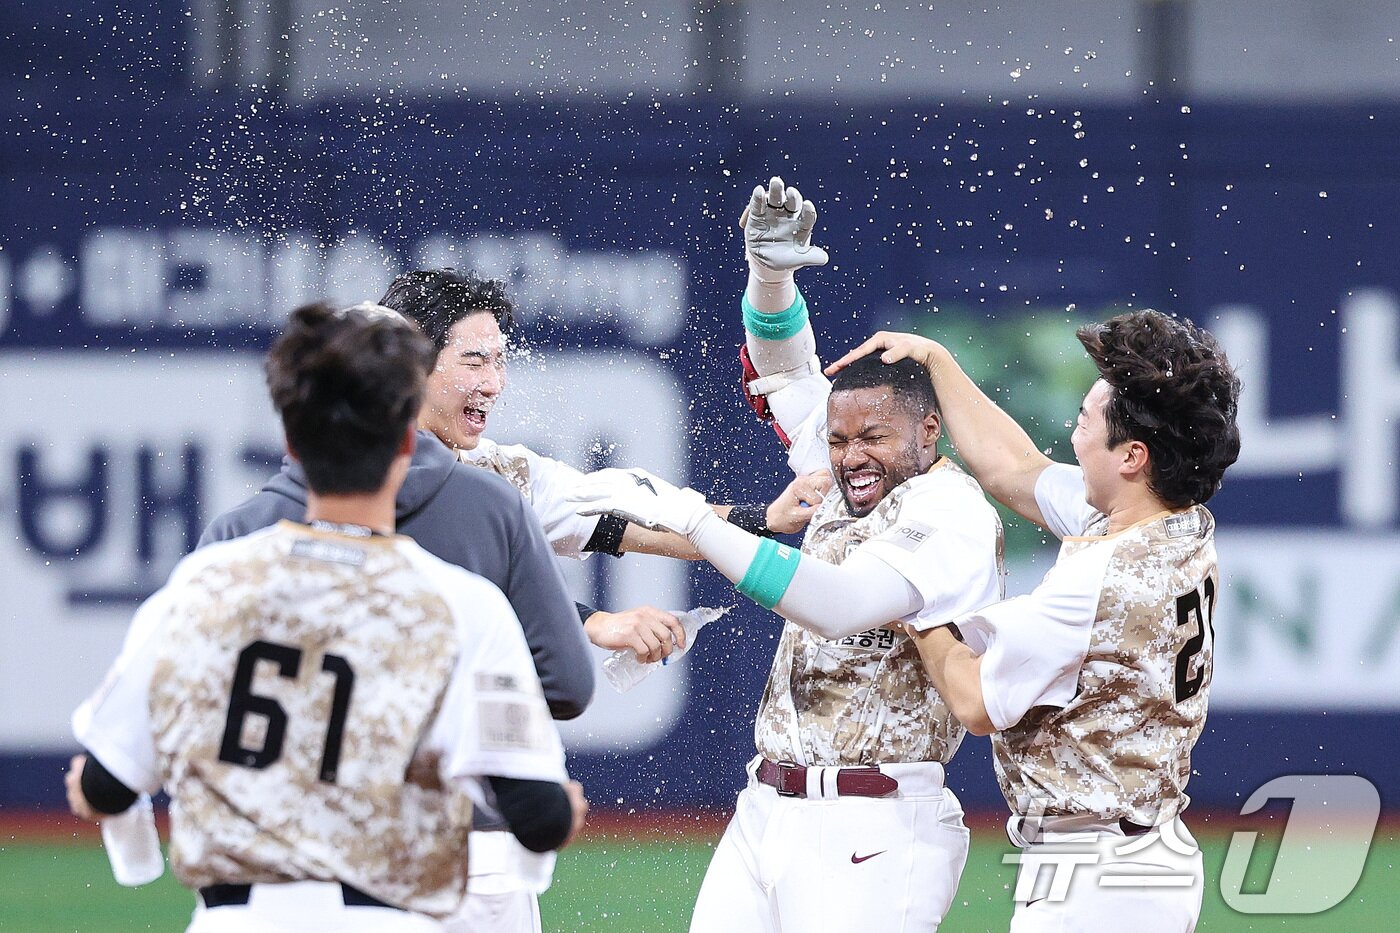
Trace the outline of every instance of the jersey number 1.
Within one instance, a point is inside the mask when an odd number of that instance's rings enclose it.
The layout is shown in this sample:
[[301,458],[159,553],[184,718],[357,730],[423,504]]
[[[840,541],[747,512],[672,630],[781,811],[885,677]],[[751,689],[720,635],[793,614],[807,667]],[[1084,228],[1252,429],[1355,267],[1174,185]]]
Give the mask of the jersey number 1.
[[[274,699],[252,693],[252,683],[258,660],[269,661],[276,665],[278,676],[290,679],[297,678],[303,652],[292,646],[259,640],[246,646],[238,657],[219,754],[220,760],[252,769],[265,769],[281,756],[288,718],[284,708]],[[354,682],[354,673],[346,658],[326,653],[320,670],[334,675],[335,686],[319,774],[320,781],[335,783],[341,751],[345,723]],[[245,720],[249,714],[261,715],[268,723],[261,748],[249,748],[242,745]]]
[[1191,674],[1192,663],[1198,659],[1203,649],[1208,633],[1213,646],[1213,613],[1215,601],[1215,586],[1212,578],[1207,576],[1202,586],[1178,597],[1176,601],[1177,627],[1194,623],[1197,630],[1187,640],[1175,660],[1175,702],[1180,703],[1197,695],[1208,680],[1208,675],[1204,659],[1200,662],[1194,674]]

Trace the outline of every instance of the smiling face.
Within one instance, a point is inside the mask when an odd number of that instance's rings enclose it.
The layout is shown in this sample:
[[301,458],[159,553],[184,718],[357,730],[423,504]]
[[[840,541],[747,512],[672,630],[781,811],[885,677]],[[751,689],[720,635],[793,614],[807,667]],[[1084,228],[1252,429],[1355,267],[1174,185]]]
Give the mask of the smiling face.
[[419,420],[420,427],[430,431],[451,448],[468,450],[475,449],[486,428],[489,413],[506,384],[504,338],[495,317],[489,313],[474,313],[460,320],[450,329],[446,344],[438,355],[436,366],[427,381],[425,404]]
[[887,386],[834,391],[828,401],[828,440],[832,469],[848,509],[856,518],[869,514],[882,499],[902,483],[926,471],[937,458],[936,444],[940,428],[938,416],[932,413],[921,417],[911,410],[911,405],[896,397]]
[[1108,427],[1106,417],[1106,407],[1113,391],[1110,385],[1101,379],[1095,382],[1083,400],[1071,437],[1071,442],[1084,476],[1087,503],[1101,511],[1107,511],[1112,490],[1120,472],[1119,468],[1123,458],[1117,448],[1108,447]]

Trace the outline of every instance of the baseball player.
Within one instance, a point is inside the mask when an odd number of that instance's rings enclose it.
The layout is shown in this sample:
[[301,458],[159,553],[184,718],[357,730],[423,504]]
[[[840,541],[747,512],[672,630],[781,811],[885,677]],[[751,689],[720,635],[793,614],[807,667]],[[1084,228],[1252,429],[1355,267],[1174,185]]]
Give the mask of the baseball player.
[[603,471],[576,496],[589,513],[606,509],[637,523],[681,533],[745,595],[787,619],[754,726],[758,754],[748,766],[749,780],[706,874],[691,923],[691,931],[822,931],[936,929],[950,905],[967,853],[968,835],[957,798],[944,784],[944,767],[965,734],[927,677],[912,640],[896,619],[921,630],[1001,598],[1001,524],[977,484],[937,450],[942,422],[937,401],[920,366],[906,364],[853,366],[829,385],[814,360],[815,342],[793,283],[793,269],[825,261],[825,254],[809,244],[816,211],[795,190],[775,188],[754,197],[745,233],[751,274],[743,305],[750,355],[773,393],[777,417],[807,461],[791,460],[799,470],[815,466],[810,453],[821,449],[840,494],[826,497],[811,520],[800,553],[721,522],[699,494],[635,472]]
[[[420,269],[399,275],[379,303],[416,323],[432,342],[437,355],[419,425],[456,451],[462,461],[507,478],[529,502],[557,556],[583,560],[596,551],[616,556],[629,551],[693,559],[699,557],[684,538],[632,525],[612,516],[580,516],[569,498],[588,476],[560,460],[541,455],[522,445],[502,445],[485,436],[488,418],[506,382],[506,337],[513,323],[513,307],[501,283],[451,269]],[[472,881],[462,917],[453,923],[463,929],[539,931],[537,886],[525,883],[518,866],[529,861],[507,833],[475,832],[471,839]],[[579,615],[590,642],[608,650],[632,649],[642,662],[658,661],[686,643],[684,630],[674,615],[646,605],[614,614],[578,603]],[[719,515],[762,536],[797,531],[804,526],[829,483],[824,473],[798,479],[770,506],[717,506]]]
[[1213,665],[1213,612],[1219,588],[1212,515],[1205,507],[1241,446],[1236,420],[1240,382],[1210,333],[1155,311],[1139,311],[1080,328],[1077,335],[1100,373],[1082,402],[1071,438],[1078,466],[1051,463],[1013,420],[975,386],[944,347],[918,336],[880,333],[830,367],[832,371],[879,351],[884,361],[915,359],[925,367],[942,401],[950,434],[969,469],[997,500],[1063,539],[1057,562],[1033,592],[916,632],[917,646],[941,695],[972,732],[991,733],[999,780],[1011,810],[1008,836],[1023,849],[1011,929],[1017,933],[1119,929],[1128,919],[1142,933],[1182,933],[1196,928],[1204,880],[1199,849],[1182,822],[1192,747],[1203,729]]
[[434,930],[464,897],[467,870],[462,855],[474,805],[496,807],[525,846],[546,851],[564,844],[580,826],[586,805],[577,786],[566,781],[562,749],[518,622],[498,588],[394,534],[396,494],[408,470],[431,349],[419,333],[394,315],[313,305],[298,309],[268,358],[268,382],[292,456],[304,466],[311,490],[304,518],[196,551],[178,565],[167,584],[139,608],[119,658],[101,687],[74,715],[74,733],[88,752],[75,758],[67,780],[70,803],[80,817],[122,812],[142,793],[165,787],[171,795],[171,859],[178,878],[199,893],[190,931]]

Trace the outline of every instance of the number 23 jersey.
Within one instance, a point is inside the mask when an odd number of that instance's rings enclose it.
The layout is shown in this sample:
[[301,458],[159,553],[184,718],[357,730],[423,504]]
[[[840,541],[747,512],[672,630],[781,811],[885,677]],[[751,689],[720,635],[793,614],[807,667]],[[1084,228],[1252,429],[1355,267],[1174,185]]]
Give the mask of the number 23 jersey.
[[341,880],[395,905],[437,916],[455,911],[466,886],[466,839],[473,798],[483,800],[479,780],[486,775],[563,782],[563,753],[518,623],[504,597],[491,583],[429,555],[406,537],[353,537],[284,521],[261,532],[199,550],[179,564],[169,582],[139,609],[121,654],[101,689],[74,714],[75,737],[131,789],[153,792],[163,784],[172,797],[171,862],[177,876],[186,886],[302,880]]
[[1050,530],[1063,539],[1057,561],[1033,593],[987,607],[955,621],[965,641],[982,657],[981,684],[990,721],[999,729],[992,741],[999,782],[1012,811],[1021,814],[1091,814],[1149,826],[1168,821],[1186,806],[1191,749],[1204,727],[1213,659],[1212,618],[1218,587],[1213,515],[1201,505],[1157,514],[1113,534],[1105,534],[1108,518],[1086,504],[1082,471],[1059,463],[1043,471],[1036,485],[1036,498]]

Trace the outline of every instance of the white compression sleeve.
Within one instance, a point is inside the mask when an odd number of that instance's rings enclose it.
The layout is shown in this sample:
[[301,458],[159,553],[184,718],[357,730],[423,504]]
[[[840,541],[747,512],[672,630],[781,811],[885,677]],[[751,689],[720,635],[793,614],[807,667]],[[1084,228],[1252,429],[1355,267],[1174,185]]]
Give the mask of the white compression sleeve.
[[[804,554],[792,580],[775,610],[783,617],[823,638],[836,639],[863,632],[918,611],[923,602],[914,586],[892,567],[875,556],[857,553],[838,566]],[[761,539],[711,514],[703,519],[689,539],[702,556],[733,582],[741,581],[756,556]]]

